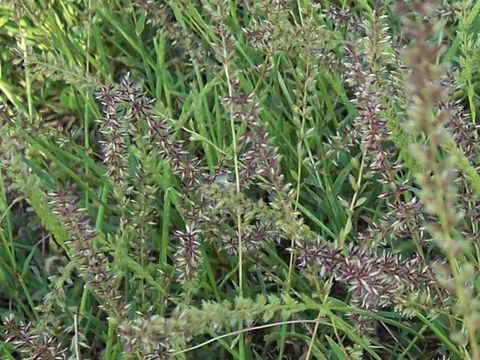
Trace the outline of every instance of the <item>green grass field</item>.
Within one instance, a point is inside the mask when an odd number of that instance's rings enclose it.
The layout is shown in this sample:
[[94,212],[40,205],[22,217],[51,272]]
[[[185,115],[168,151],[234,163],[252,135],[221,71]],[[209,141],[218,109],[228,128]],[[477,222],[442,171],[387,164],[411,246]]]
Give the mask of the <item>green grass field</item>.
[[480,140],[478,131],[480,47],[480,1],[418,0],[404,2],[363,0],[2,0],[0,4],[0,359],[254,359],[465,359],[480,360],[480,234]]

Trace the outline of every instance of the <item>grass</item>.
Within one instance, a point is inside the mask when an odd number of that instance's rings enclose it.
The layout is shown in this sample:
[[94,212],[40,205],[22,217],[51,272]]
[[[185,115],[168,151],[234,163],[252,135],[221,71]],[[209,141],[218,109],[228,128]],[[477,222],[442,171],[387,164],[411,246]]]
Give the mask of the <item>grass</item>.
[[[435,13],[424,9],[393,9],[393,1],[240,1],[218,0],[172,1],[116,0],[9,0],[0,5],[0,98],[4,106],[1,113],[0,222],[0,316],[4,342],[0,342],[0,358],[69,358],[140,359],[169,357],[181,359],[478,359],[478,196],[480,192],[477,135],[480,5],[473,1],[442,2]],[[436,44],[445,48],[430,57]],[[449,94],[435,95],[436,86]]]

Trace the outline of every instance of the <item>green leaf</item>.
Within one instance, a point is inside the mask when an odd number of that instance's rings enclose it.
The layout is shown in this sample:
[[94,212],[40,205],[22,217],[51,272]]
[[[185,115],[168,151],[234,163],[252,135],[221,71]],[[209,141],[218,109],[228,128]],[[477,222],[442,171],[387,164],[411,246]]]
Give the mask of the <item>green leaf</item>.
[[325,335],[325,337],[327,340],[333,353],[334,354],[336,359],[341,360],[348,359],[348,355],[332,338],[327,335]]
[[137,35],[141,35],[143,32],[145,27],[146,19],[146,13],[144,10],[141,14],[139,19],[135,28],[135,31]]

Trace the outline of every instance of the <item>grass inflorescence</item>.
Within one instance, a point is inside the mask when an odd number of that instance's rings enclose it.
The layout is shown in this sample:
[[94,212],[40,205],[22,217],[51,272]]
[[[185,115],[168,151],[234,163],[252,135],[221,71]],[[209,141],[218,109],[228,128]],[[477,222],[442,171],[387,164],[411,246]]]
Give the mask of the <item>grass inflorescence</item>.
[[480,4],[474,1],[394,1],[212,0],[65,0],[8,0],[0,4],[0,235],[0,359],[463,359],[480,360],[479,246],[479,164],[478,103]]

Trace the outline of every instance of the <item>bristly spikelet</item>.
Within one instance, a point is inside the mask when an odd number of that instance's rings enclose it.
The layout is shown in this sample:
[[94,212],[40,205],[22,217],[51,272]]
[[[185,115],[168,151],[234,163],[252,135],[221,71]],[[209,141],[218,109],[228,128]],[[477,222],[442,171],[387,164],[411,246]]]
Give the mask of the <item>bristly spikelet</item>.
[[413,305],[409,303],[409,296],[414,293],[419,300],[424,293],[427,303],[431,303],[430,295],[434,293],[435,281],[430,268],[418,257],[406,260],[402,260],[399,256],[395,256],[385,252],[381,255],[376,255],[371,251],[352,245],[345,254],[343,249],[325,244],[309,245],[297,243],[298,263],[299,267],[309,267],[313,270],[318,269],[319,273],[325,280],[331,277],[347,286],[348,291],[352,294],[352,300],[355,305],[367,309],[375,309],[393,306],[397,306],[401,309],[407,310]]
[[67,349],[63,348],[61,342],[58,341],[58,338],[45,333],[41,334],[33,328],[31,323],[26,324],[18,322],[14,315],[10,315],[4,319],[4,326],[5,328],[2,335],[4,336],[6,343],[10,343],[14,345],[16,350],[22,355],[22,359],[55,360],[67,360]]
[[353,102],[358,114],[354,122],[354,127],[357,139],[363,149],[369,169],[366,176],[374,175],[383,188],[379,198],[384,199],[386,207],[386,214],[372,222],[368,228],[359,235],[359,241],[362,245],[374,248],[379,244],[386,244],[392,239],[398,238],[415,240],[418,252],[421,256],[424,242],[424,223],[421,205],[416,197],[407,193],[411,188],[410,181],[402,179],[402,165],[399,160],[399,152],[394,143],[388,120],[391,104],[397,97],[387,99],[390,93],[391,79],[396,77],[390,69],[400,67],[395,56],[396,50],[391,42],[390,30],[385,24],[385,17],[382,13],[383,9],[378,5],[374,12],[374,18],[370,21],[366,21],[362,27],[364,33],[362,38],[352,45],[347,45],[345,49],[348,58],[346,80],[353,88]]
[[79,200],[69,192],[49,194],[54,213],[61,219],[70,237],[66,244],[68,251],[68,257],[77,264],[80,275],[84,278],[87,287],[97,294],[103,302],[101,306],[111,317],[120,320],[125,316],[125,309],[121,303],[122,296],[118,290],[119,276],[113,272],[106,254],[95,249],[94,240],[97,236],[96,231],[89,226],[89,216],[83,213],[83,210],[79,206]]
[[333,6],[328,10],[334,22],[334,26],[340,26],[344,27],[352,34],[365,32],[365,23],[360,21],[356,19],[352,12],[347,9],[341,9]]
[[344,48],[348,57],[346,79],[348,83],[354,87],[354,97],[353,102],[358,112],[358,116],[353,123],[359,138],[358,140],[365,149],[371,169],[383,175],[383,181],[391,184],[396,182],[392,179],[399,166],[395,158],[396,150],[391,144],[390,132],[386,124],[385,107],[383,99],[388,75],[387,67],[392,61],[393,50],[390,41],[389,29],[385,24],[385,16],[381,14],[382,9],[377,7],[374,14],[374,21],[366,22],[363,27],[365,34],[356,44],[349,44]]
[[266,179],[270,186],[266,184],[262,185],[270,191],[281,191],[283,186],[284,181],[280,166],[280,157],[276,149],[273,145],[269,134],[266,127],[259,118],[259,107],[253,100],[253,94],[245,94],[240,89],[240,82],[236,79],[232,79],[231,84],[232,88],[235,93],[231,96],[227,96],[223,98],[227,108],[233,112],[233,118],[241,124],[244,123],[248,126],[246,132],[241,136],[240,141],[244,145],[240,160],[243,165],[240,171],[240,185],[242,191],[244,191],[254,184],[261,185],[262,179]]
[[127,138],[127,134],[123,117],[117,115],[118,107],[121,99],[119,91],[112,85],[108,85],[103,87],[97,97],[100,101],[103,107],[103,118],[98,121],[100,124],[100,132],[106,137],[101,143],[104,156],[104,161],[108,168],[108,174],[115,183],[119,185],[124,182],[128,168],[126,160],[128,159]]
[[185,231],[175,230],[173,233],[178,240],[177,251],[175,258],[180,270],[180,280],[194,280],[198,275],[202,260],[201,256],[199,236],[200,230],[190,228],[187,224]]
[[154,144],[158,145],[158,151],[160,158],[168,160],[171,164],[172,171],[181,181],[185,186],[185,191],[192,191],[197,188],[202,181],[204,176],[203,172],[202,161],[197,157],[189,153],[182,141],[178,140],[172,140],[173,131],[168,124],[168,120],[164,118],[162,119],[157,119],[149,125],[149,131],[148,136]]

